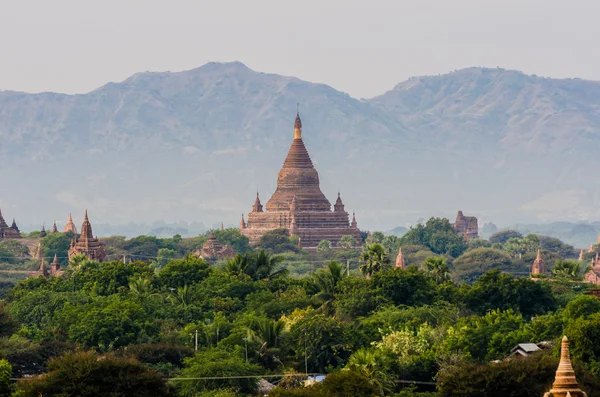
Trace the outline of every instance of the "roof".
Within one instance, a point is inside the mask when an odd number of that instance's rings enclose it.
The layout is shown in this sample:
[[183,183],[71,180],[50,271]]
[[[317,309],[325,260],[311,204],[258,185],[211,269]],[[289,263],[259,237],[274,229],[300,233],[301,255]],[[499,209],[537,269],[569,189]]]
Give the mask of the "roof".
[[522,343],[517,345],[511,350],[511,352],[515,352],[518,350],[520,350],[526,353],[532,353],[541,350],[536,343]]

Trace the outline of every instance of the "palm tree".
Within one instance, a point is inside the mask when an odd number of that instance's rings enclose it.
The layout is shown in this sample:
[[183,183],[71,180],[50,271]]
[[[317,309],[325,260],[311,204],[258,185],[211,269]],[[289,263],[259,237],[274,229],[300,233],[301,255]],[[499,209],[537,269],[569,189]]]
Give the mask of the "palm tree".
[[136,279],[134,279],[129,282],[129,286],[130,290],[133,294],[138,296],[150,294],[153,292],[153,289],[151,280],[147,278],[142,278],[141,276]]
[[556,278],[563,279],[577,280],[581,278],[582,270],[579,262],[573,261],[558,261],[551,272],[551,275]]
[[256,256],[255,261],[255,268],[256,274],[252,277],[256,280],[260,280],[265,279],[271,280],[275,278],[284,276],[288,274],[288,270],[280,266],[283,261],[284,261],[284,257],[279,255],[273,255],[269,253],[262,248]]
[[272,368],[277,364],[283,365],[281,361],[277,356],[279,349],[280,341],[283,334],[285,325],[283,321],[265,318],[256,322],[254,329],[248,329],[248,337],[249,341],[258,343],[259,349],[257,352],[259,358],[267,367]]
[[373,243],[366,246],[363,250],[360,257],[361,263],[359,270],[365,275],[366,279],[370,279],[373,274],[383,269],[390,264],[390,260],[388,255],[385,249],[382,244],[377,243]]
[[382,368],[381,361],[384,359],[380,350],[375,350],[361,349],[351,355],[346,368],[362,375],[369,380],[369,382],[377,387],[381,396],[383,396],[390,390],[391,382],[384,368]]
[[423,265],[424,271],[438,283],[442,283],[451,280],[451,273],[445,258],[441,257],[428,257]]
[[319,311],[330,315],[331,309],[335,293],[337,290],[337,286],[345,275],[343,267],[341,264],[335,261],[329,261],[324,269],[320,269],[315,273],[313,275],[313,281],[319,288],[320,292],[314,296],[315,298],[321,305],[318,310]]
[[169,296],[173,304],[180,306],[185,308],[191,304],[193,300],[192,291],[187,284],[182,287],[180,287]]

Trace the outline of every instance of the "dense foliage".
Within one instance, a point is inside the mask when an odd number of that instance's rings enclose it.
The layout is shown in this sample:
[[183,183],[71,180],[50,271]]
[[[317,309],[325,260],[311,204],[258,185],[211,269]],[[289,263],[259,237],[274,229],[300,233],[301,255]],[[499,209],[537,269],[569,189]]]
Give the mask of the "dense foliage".
[[[577,262],[577,274],[573,274],[572,250],[562,243],[534,236],[496,235],[496,241],[465,241],[453,232],[447,220],[434,219],[414,227],[402,239],[372,232],[361,250],[354,248],[357,242],[344,239],[345,249],[335,250],[323,243],[318,252],[308,255],[284,229],[266,235],[252,250],[236,231],[214,231],[238,251],[237,256],[212,264],[188,253],[198,248],[182,238],[160,239],[144,236],[134,239],[112,238],[110,251],[154,255],[146,260],[110,260],[101,264],[77,257],[66,267],[65,277],[30,277],[8,291],[0,308],[0,359],[0,393],[12,393],[13,384],[2,390],[2,373],[28,378],[18,382],[18,396],[72,395],[74,390],[89,390],[88,395],[111,395],[108,387],[124,396],[148,395],[215,396],[227,397],[255,395],[269,381],[279,382],[271,396],[430,396],[507,395],[535,395],[547,389],[555,371],[557,349],[550,348],[526,360],[506,360],[517,343],[557,342],[564,333],[570,337],[572,356],[589,396],[598,396],[600,369],[600,299],[584,294],[586,286],[576,282],[586,268]],[[547,263],[555,276],[539,279],[527,277],[528,266],[539,250],[557,257]],[[324,380],[304,389],[302,383],[304,373],[329,374]],[[407,268],[395,269],[392,262],[401,246]],[[58,237],[47,240],[49,249],[61,241]],[[408,389],[403,381],[425,382]],[[3,246],[18,256],[19,246]]]

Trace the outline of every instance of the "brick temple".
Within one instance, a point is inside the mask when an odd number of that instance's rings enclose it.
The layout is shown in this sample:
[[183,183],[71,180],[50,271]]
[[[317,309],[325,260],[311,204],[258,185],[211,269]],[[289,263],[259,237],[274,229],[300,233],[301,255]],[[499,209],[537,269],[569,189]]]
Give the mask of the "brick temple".
[[91,223],[88,218],[88,214],[86,209],[84,219],[79,237],[75,237],[72,241],[68,253],[69,261],[73,256],[83,254],[91,260],[102,262],[107,255],[102,242],[97,238],[93,236]]
[[337,248],[341,237],[347,235],[353,236],[359,246],[361,242],[361,237],[354,214],[351,223],[339,193],[332,212],[332,205],[320,190],[318,173],[313,164],[302,138],[302,123],[298,113],[294,125],[294,138],[284,163],[278,175],[277,188],[264,209],[258,194],[245,223],[243,215],[240,224],[240,232],[250,238],[251,244],[255,244],[266,231],[282,228],[288,229],[290,234],[299,237],[301,247],[308,250],[314,250],[320,241],[327,240],[331,242],[333,248]]
[[464,236],[465,240],[478,239],[478,221],[476,217],[472,216],[465,216],[462,211],[459,210],[454,224],[452,225],[457,233]]
[[19,239],[22,237],[14,219],[11,226],[8,226],[2,215],[0,210],[0,239]]

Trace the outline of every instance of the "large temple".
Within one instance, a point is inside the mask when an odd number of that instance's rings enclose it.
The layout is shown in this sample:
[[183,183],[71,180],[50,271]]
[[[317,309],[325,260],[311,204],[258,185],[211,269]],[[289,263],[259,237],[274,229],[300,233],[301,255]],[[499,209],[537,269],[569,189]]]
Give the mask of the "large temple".
[[278,176],[276,191],[267,203],[264,210],[258,194],[246,221],[243,216],[240,225],[240,232],[250,238],[250,243],[256,243],[265,232],[276,229],[283,228],[288,229],[290,234],[299,237],[302,248],[313,251],[321,240],[329,240],[335,249],[342,236],[349,235],[361,242],[361,235],[354,216],[349,223],[349,214],[346,212],[339,193],[332,212],[331,204],[320,190],[318,173],[313,165],[302,138],[302,124],[298,113],[294,125],[294,139]]
[[88,218],[87,210],[86,210],[84,219],[81,230],[81,235],[78,237],[73,239],[68,253],[69,259],[76,255],[82,254],[88,257],[89,259],[102,262],[106,255],[102,242],[97,238],[93,237],[92,228]]
[[0,239],[18,239],[22,237],[14,219],[11,226],[8,226],[2,215],[0,210]]

